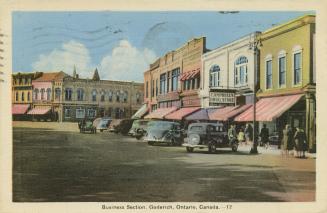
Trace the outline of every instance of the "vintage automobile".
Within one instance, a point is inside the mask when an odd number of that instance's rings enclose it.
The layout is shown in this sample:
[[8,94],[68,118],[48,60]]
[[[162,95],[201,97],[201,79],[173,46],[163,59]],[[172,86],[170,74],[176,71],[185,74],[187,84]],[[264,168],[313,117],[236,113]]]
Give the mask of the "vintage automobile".
[[121,121],[116,127],[117,132],[124,135],[127,135],[132,126],[134,120],[132,119],[122,119]]
[[139,140],[145,135],[147,127],[147,125],[149,122],[149,120],[134,120],[134,121],[131,128],[128,133],[128,135],[132,136],[133,137],[134,137]]
[[180,126],[180,124],[176,122],[164,121],[152,121],[148,123],[148,124],[144,140],[148,142],[149,145],[153,145],[155,143],[165,143],[173,146],[177,145],[181,145],[183,141],[183,131]]
[[94,126],[92,121],[90,120],[83,120],[78,123],[78,124],[80,132],[81,133],[89,132],[93,134],[96,134],[96,127]]
[[122,119],[113,119],[110,123],[108,130],[110,132],[118,133],[118,128],[117,128],[120,124],[122,121]]
[[97,131],[98,129],[100,132],[104,132],[102,131],[107,130],[110,124],[110,122],[113,120],[110,118],[101,118],[99,122],[96,127],[97,127]]
[[186,147],[187,152],[193,152],[195,147],[200,149],[207,148],[210,153],[215,153],[218,148],[222,148],[231,147],[232,151],[236,152],[238,148],[238,142],[237,138],[228,139],[227,131],[225,131],[223,124],[219,123],[191,123],[188,128],[186,143],[183,144],[184,147]]

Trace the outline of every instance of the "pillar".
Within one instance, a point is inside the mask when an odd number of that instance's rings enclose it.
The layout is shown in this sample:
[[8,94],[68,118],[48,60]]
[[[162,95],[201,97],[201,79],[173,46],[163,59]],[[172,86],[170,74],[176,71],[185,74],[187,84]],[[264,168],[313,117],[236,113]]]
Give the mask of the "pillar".
[[315,107],[315,95],[312,93],[306,93],[306,130],[305,130],[307,138],[308,147],[308,151],[311,152],[316,152],[316,145],[315,118],[315,111],[314,113]]

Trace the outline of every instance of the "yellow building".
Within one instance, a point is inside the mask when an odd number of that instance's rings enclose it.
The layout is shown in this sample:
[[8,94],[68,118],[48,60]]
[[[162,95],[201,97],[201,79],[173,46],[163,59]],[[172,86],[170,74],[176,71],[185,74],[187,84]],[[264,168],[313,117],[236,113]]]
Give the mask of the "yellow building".
[[265,123],[269,126],[271,131],[277,131],[281,136],[282,130],[286,124],[290,124],[292,128],[299,127],[304,129],[309,143],[309,151],[315,151],[315,86],[316,82],[315,77],[315,46],[315,15],[306,15],[265,31],[260,35],[258,45],[260,52],[260,61],[259,72],[260,88],[257,94],[259,100],[257,104],[257,119],[261,124]]

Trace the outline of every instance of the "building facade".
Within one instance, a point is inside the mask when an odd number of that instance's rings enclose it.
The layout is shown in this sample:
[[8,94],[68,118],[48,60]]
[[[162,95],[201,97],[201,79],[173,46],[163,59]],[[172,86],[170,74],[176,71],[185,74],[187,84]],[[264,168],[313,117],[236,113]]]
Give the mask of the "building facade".
[[169,52],[149,66],[151,67],[144,74],[145,92],[145,101],[148,105],[148,108],[152,111],[158,108],[176,107],[178,108],[182,107],[201,106],[200,99],[198,95],[198,90],[200,86],[201,56],[206,50],[206,41],[205,37],[193,39],[185,44],[185,45],[173,51]]
[[92,79],[83,79],[76,76],[68,76],[64,78],[61,91],[61,109],[60,120],[65,121],[77,121],[83,119],[93,119],[96,117],[109,117],[117,119],[126,118],[130,118],[142,105],[144,97],[143,96],[144,87],[143,83],[129,82],[120,81],[100,80],[97,70],[95,71]]
[[[315,70],[315,52],[315,16],[311,15],[306,15],[293,20],[284,24],[277,26],[262,33],[259,38],[258,47],[260,50],[260,89],[257,93],[258,101],[256,105],[256,119],[260,125],[266,124],[271,132],[275,132],[281,137],[282,131],[288,123],[293,129],[297,127],[304,129],[308,143],[308,148],[310,152],[315,152],[316,146],[316,97],[315,93],[316,89]],[[241,121],[250,121],[253,111],[249,109],[234,120]]]
[[248,35],[237,40],[206,53],[202,55],[201,87],[200,94],[202,107],[210,107],[235,105],[253,104],[254,92],[257,88],[257,80],[258,72],[256,72],[259,55],[251,48],[251,44],[255,41],[260,33],[256,32]]

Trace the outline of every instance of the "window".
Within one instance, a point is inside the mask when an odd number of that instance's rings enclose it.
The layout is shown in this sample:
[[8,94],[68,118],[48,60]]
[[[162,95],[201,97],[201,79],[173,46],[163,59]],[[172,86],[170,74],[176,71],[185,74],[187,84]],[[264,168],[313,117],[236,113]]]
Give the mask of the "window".
[[46,94],[47,92],[46,96],[47,94],[47,98],[45,99],[50,100],[51,96],[51,89],[49,88],[47,88]]
[[271,89],[272,87],[272,60],[267,60],[266,63],[266,89]]
[[71,116],[71,108],[65,108],[64,110],[64,114],[65,118],[70,118]]
[[123,101],[126,103],[128,99],[128,92],[126,90],[124,93]]
[[140,93],[137,93],[136,96],[136,102],[139,103],[140,103]]
[[170,77],[170,72],[167,72],[167,89],[166,87],[167,94],[170,90],[170,82],[171,78]]
[[120,102],[120,91],[117,91],[116,94],[116,102]]
[[22,91],[21,96],[21,101],[25,101],[24,92],[25,91]]
[[210,69],[210,87],[218,87],[220,84],[220,67],[217,65],[213,65]]
[[55,91],[55,100],[60,100],[61,93],[61,89],[60,88],[56,88]]
[[151,97],[154,97],[154,88],[155,90],[154,85],[154,79],[153,81],[152,79],[150,88],[151,92]]
[[278,65],[279,81],[279,86],[284,86],[286,83],[286,59],[285,55],[278,57]]
[[177,68],[173,70],[172,73],[172,80],[171,78],[172,83],[171,87],[171,91],[176,91],[178,88],[178,79],[180,72],[180,68]]
[[96,99],[97,91],[95,90],[93,90],[92,93],[92,101],[94,101],[95,103]]
[[156,97],[158,94],[158,79],[156,79]]
[[103,91],[101,91],[100,101],[103,102],[105,101],[105,92]]
[[166,91],[166,74],[164,73],[165,74],[161,74],[160,77],[160,94],[164,94]]
[[85,118],[85,109],[81,108],[77,108],[76,111],[76,118]]
[[185,80],[184,83],[184,90],[190,90],[191,84],[191,79],[187,80]]
[[235,78],[235,85],[242,85],[247,84],[248,80],[248,69],[247,65],[248,63],[248,59],[244,56],[240,56],[235,62],[235,68],[234,72]]
[[45,89],[42,88],[41,91],[41,100],[44,100],[44,97]]
[[302,53],[300,52],[293,54],[294,60],[294,71],[293,76],[294,74],[294,85],[297,85],[301,83],[301,77],[302,65],[301,67],[302,59]]
[[96,117],[96,110],[94,109],[88,109],[88,117],[92,118]]
[[15,100],[18,101],[19,97],[19,95],[17,91],[16,93]]
[[71,101],[72,99],[72,89],[70,88],[66,88],[65,91],[65,100],[67,101]]
[[30,92],[28,92],[27,95],[27,101],[30,101]]
[[109,91],[108,94],[110,103],[111,101],[112,103],[112,97],[113,95],[112,91]]
[[34,89],[34,100],[38,100],[39,90],[38,89]]
[[84,90],[82,88],[78,88],[80,89],[77,89],[77,101],[83,101],[84,99]]
[[148,80],[146,83],[146,98],[148,98]]

